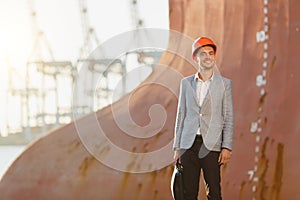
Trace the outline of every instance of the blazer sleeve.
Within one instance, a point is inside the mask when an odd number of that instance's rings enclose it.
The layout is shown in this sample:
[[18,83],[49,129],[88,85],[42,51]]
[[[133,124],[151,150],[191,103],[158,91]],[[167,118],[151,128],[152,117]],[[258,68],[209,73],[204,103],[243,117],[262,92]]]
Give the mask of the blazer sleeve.
[[181,80],[180,87],[178,102],[176,120],[175,125],[174,140],[173,149],[180,148],[180,142],[182,134],[183,124],[184,119],[186,114],[186,106],[185,91],[186,89],[184,85],[184,80]]
[[223,111],[222,109],[223,114],[224,124],[223,129],[223,133],[222,148],[226,148],[230,150],[232,150],[233,137],[234,131],[234,112],[232,96],[232,81],[230,80],[228,80],[228,82],[225,87],[225,91],[223,101]]

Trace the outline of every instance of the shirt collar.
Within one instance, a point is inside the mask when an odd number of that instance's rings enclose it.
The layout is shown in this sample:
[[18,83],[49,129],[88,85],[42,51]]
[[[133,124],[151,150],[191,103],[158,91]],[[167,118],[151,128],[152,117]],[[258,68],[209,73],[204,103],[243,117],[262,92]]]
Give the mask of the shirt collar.
[[[203,80],[199,78],[198,73],[197,71],[194,76],[194,80],[197,81],[199,80],[203,82]],[[210,78],[210,79],[207,80],[212,81],[214,77],[214,71],[212,75]]]

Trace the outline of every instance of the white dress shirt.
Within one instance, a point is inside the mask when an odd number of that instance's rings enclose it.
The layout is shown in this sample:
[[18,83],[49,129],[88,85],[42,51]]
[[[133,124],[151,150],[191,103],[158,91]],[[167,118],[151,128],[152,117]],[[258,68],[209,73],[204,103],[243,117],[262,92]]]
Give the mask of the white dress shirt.
[[[212,74],[212,75],[208,80],[204,81],[200,78],[198,72],[195,75],[194,79],[196,82],[196,93],[199,107],[201,107],[206,96],[207,95],[210,84],[213,79],[214,74]],[[200,135],[200,126],[197,132],[197,135]],[[200,116],[198,117],[201,117],[201,113]]]

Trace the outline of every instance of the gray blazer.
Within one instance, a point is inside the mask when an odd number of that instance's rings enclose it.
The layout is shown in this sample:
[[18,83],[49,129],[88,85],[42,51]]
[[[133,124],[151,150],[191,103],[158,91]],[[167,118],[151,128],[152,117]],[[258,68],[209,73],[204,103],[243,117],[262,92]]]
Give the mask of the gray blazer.
[[233,135],[234,129],[234,113],[233,109],[231,80],[223,77],[215,72],[212,82],[210,84],[208,92],[201,107],[198,104],[196,93],[196,82],[193,75],[182,79],[180,85],[180,91],[179,95],[175,131],[175,136],[173,148],[188,149],[191,147],[194,141],[199,127],[200,127],[200,132],[203,138],[203,142],[206,148],[211,151],[220,151],[222,147],[232,150]]

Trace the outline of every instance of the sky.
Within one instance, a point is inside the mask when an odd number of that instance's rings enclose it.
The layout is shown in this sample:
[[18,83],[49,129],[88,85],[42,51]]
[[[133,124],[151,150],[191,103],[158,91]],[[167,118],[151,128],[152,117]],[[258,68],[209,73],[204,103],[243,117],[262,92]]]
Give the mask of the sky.
[[[36,11],[36,17],[38,25],[45,35],[54,53],[55,59],[76,59],[79,49],[83,43],[81,26],[81,22],[79,5],[79,1],[71,0],[37,0],[33,1],[25,0],[0,0],[0,51],[2,59],[8,56],[11,63],[16,65],[24,59],[26,60],[34,42],[34,35],[31,24],[30,17],[30,7]],[[95,30],[98,36],[98,39],[102,42],[116,35],[133,29],[132,16],[130,4],[132,0],[86,0],[89,20],[91,25]],[[168,0],[138,0],[139,14],[144,21],[145,27],[161,28],[168,29]],[[32,2],[30,6],[28,2]],[[14,59],[17,55],[18,59]]]
[[[17,112],[16,108],[10,107],[8,108],[5,100],[6,90],[8,86],[8,65],[16,69],[13,74],[23,83],[25,77],[24,72],[26,64],[33,50],[33,46],[36,37],[31,16],[30,8],[36,12],[36,17],[37,27],[42,30],[56,60],[68,60],[74,63],[78,57],[80,48],[83,44],[82,24],[81,20],[79,4],[80,0],[0,0],[0,111],[0,133],[4,129],[5,123],[5,110],[10,110]],[[132,0],[86,0],[89,22],[90,26],[94,28],[100,43],[105,41],[114,36],[134,29],[134,26],[132,18],[131,5]],[[144,22],[144,27],[167,29],[169,28],[168,9],[168,0],[138,0],[138,13],[140,17]]]

